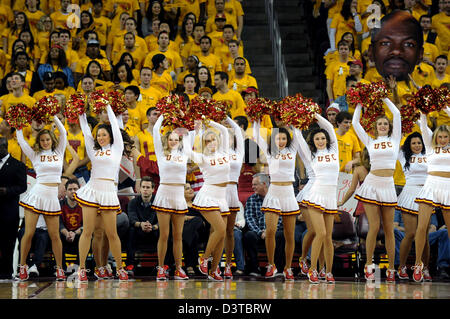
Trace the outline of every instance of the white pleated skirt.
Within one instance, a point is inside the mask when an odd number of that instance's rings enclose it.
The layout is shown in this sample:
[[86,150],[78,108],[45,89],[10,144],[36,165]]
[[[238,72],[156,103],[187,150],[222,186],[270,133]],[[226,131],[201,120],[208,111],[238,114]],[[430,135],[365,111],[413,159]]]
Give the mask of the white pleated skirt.
[[152,204],[152,208],[160,212],[164,212],[178,214],[184,214],[188,212],[188,209],[184,195],[184,185],[174,185],[160,184]]
[[240,209],[240,202],[238,194],[238,185],[236,184],[227,184],[226,191],[226,198],[228,205],[230,213],[234,213],[239,211]]
[[445,210],[450,210],[450,178],[440,177],[441,176],[428,175],[426,179],[425,183],[421,190],[416,199],[416,203],[426,203],[431,205],[434,207],[438,207]]
[[323,185],[319,183],[321,182],[316,180],[313,184],[308,192],[304,196],[302,200],[301,204],[308,207],[317,209],[325,213],[332,214],[338,213],[337,206],[337,185]]
[[192,207],[204,213],[211,211],[220,211],[222,216],[229,215],[230,213],[228,205],[226,198],[227,187],[223,187],[212,185],[204,184],[199,191],[195,197],[193,202]]
[[293,185],[287,185],[285,186],[270,184],[268,191],[264,199],[261,207],[261,211],[265,213],[269,212],[278,214],[281,216],[295,215],[300,214],[299,207],[298,203],[295,196]]
[[303,206],[305,205],[301,204],[302,200],[304,199],[305,195],[309,193],[314,183],[314,179],[309,179],[307,183],[308,184],[305,184],[303,188],[299,192],[296,197],[296,199],[299,205]]
[[402,190],[399,196],[398,197],[397,209],[403,212],[413,214],[418,214],[418,205],[415,201],[418,195],[421,191],[423,187],[422,185],[418,186],[419,185],[405,185]]
[[58,186],[50,186],[37,183],[33,187],[26,192],[21,200],[20,199],[19,205],[23,207],[36,213],[50,216],[55,215],[61,215],[61,210],[60,203],[58,199]]
[[117,188],[113,181],[111,180],[93,179],[91,178],[88,183],[83,186],[75,193],[74,197],[81,205],[98,208],[99,212],[102,211],[120,211],[120,204],[117,193]]
[[397,198],[394,181],[393,177],[382,177],[374,175],[369,173],[366,177],[363,183],[360,187],[355,193],[355,198],[363,202],[377,205],[382,206],[388,206],[395,207],[397,204]]

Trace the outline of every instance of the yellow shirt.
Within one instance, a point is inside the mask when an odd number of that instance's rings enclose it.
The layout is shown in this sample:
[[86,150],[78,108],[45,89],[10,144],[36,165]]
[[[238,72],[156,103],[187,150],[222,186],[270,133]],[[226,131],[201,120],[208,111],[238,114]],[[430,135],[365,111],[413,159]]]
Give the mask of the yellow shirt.
[[52,19],[55,29],[59,29],[57,28],[64,29],[68,29],[67,22],[67,20],[70,15],[69,13],[63,13],[59,10],[50,14],[50,18]]
[[327,80],[332,80],[332,87],[333,95],[334,99],[345,94],[346,90],[346,78],[349,74],[349,67],[346,62],[335,61],[335,62],[330,63],[330,65],[326,68],[325,73]]
[[198,44],[194,41],[187,43],[183,48],[180,55],[185,58],[189,57],[191,55],[196,55],[198,58],[200,54],[201,56],[201,51],[200,44]]
[[198,55],[199,60],[200,62],[199,67],[202,66],[206,66],[209,70],[212,77],[214,76],[215,72],[219,72],[222,71],[222,63],[220,59],[217,55],[211,53],[206,56],[202,54]]
[[159,76],[156,72],[152,72],[152,78],[150,84],[151,86],[160,91],[163,96],[169,95],[171,91],[175,90],[175,83],[172,78],[169,72],[166,70],[160,75]]
[[[347,32],[351,32],[353,34],[353,38],[357,40],[357,33],[355,29],[355,22],[353,17],[351,17],[347,20],[345,20],[343,16],[339,13],[338,13],[333,16],[330,28],[335,29],[336,29],[335,40],[335,46],[337,49],[337,44],[341,39],[343,34]],[[355,41],[355,49],[357,46],[357,41]]]
[[440,39],[442,53],[444,54],[448,54],[450,45],[450,16],[446,16],[445,12],[440,12],[432,17],[432,27],[437,33]]
[[76,68],[76,72],[84,74],[88,65],[91,60],[95,60],[96,61],[100,64],[103,71],[103,72],[110,71],[111,71],[111,66],[108,60],[109,59],[104,58],[98,59],[92,59],[88,57],[84,57],[78,61]]
[[168,70],[169,72],[174,71],[177,69],[179,69],[183,68],[183,64],[180,56],[176,51],[169,49],[168,50],[164,52],[158,49],[156,50],[151,52],[147,54],[143,63],[143,66],[146,67],[153,69],[153,65],[152,60],[153,56],[157,54],[162,54],[167,58],[169,65]]
[[213,95],[213,99],[217,100],[218,101],[227,101],[230,103],[231,107],[229,111],[231,115],[231,118],[235,118],[237,116],[246,116],[245,109],[245,103],[241,95],[237,92],[233,90],[228,90],[228,92],[224,94],[219,91],[218,91]]
[[101,16],[97,18],[93,17],[94,20],[95,30],[97,33],[99,41],[101,46],[106,46],[107,39],[108,35],[108,31],[111,27],[111,20],[105,16]]
[[142,65],[145,59],[147,54],[146,50],[143,49],[139,47],[137,48],[132,52],[128,51],[125,47],[122,47],[120,51],[113,51],[112,54],[113,65],[115,65],[119,62],[122,55],[123,54],[127,52],[127,53],[131,54],[132,57],[135,65],[135,68],[139,70],[140,69],[142,68]]
[[345,171],[345,165],[350,161],[352,161],[356,153],[361,152],[361,149],[357,138],[351,130],[350,130],[343,135],[342,136],[337,133],[337,128],[335,128],[336,135],[338,142],[339,155],[340,169],[341,173]]
[[[227,56],[223,56],[221,57],[222,61],[222,71],[227,72],[230,78],[235,75],[234,62],[234,58],[229,55]],[[246,62],[246,66],[245,71],[246,74],[252,74],[251,68],[249,63],[247,59],[244,57],[243,57]]]
[[371,82],[377,82],[381,80],[383,80],[383,78],[378,72],[375,67],[370,67],[367,71],[364,77],[364,80]]
[[142,131],[140,131],[137,135],[137,136],[139,140],[140,150],[141,154],[150,160],[157,161],[155,153],[154,143],[152,134],[146,130]]
[[250,86],[252,86],[258,88],[257,82],[255,78],[251,75],[245,74],[243,78],[239,79],[235,77],[233,77],[229,80],[228,85],[229,88],[236,91],[240,93],[245,90]]
[[[29,9],[26,9],[23,11],[27,17],[29,22],[30,28],[33,34],[33,36],[36,36],[38,33],[37,25],[41,17],[45,15],[41,10],[37,10],[36,12],[31,12],[27,10]],[[35,37],[35,41],[37,40]]]
[[426,42],[424,42],[423,47],[424,51],[423,56],[423,58],[428,60],[434,63],[435,60],[440,53],[438,48],[436,45]]
[[151,86],[149,88],[145,89],[141,87],[139,87],[142,99],[141,104],[145,112],[151,107],[154,107],[159,100],[160,99],[161,99],[163,95],[162,95],[161,91]]
[[[215,18],[216,14],[215,12],[214,15],[210,16],[209,17],[206,22],[206,27],[205,31],[208,36],[209,36],[211,32],[217,31],[217,26],[215,22]],[[237,20],[235,17],[225,14],[226,22],[225,24],[231,24],[234,28],[234,30],[237,30]]]
[[17,104],[21,103],[27,105],[30,109],[35,104],[36,100],[32,97],[27,94],[23,94],[20,98],[15,97],[11,92],[10,94],[4,95],[0,98],[1,102],[2,100],[1,111],[5,114],[6,114],[10,107]]
[[65,93],[64,91],[55,89],[52,93],[51,91],[50,93],[45,90],[41,90],[36,92],[33,94],[33,98],[37,101],[38,101],[42,98],[46,96],[53,96],[56,94],[60,94],[65,95]]
[[425,85],[431,85],[433,80],[435,77],[435,72],[433,67],[426,63],[422,62],[418,65],[416,65],[414,70],[412,73],[412,77],[416,84],[421,87]]
[[142,126],[143,122],[144,124],[146,119],[146,114],[143,110],[143,108],[136,105],[135,109],[128,108],[129,119],[126,125],[129,129],[128,133],[129,133],[130,136],[136,136],[141,130]]
[[[173,42],[176,45],[177,49],[176,51],[181,55],[182,50],[183,48],[187,43],[194,42],[193,38],[190,36],[188,36],[188,38],[187,42],[184,42],[183,38],[178,34]],[[146,39],[149,37],[151,36],[147,36]]]
[[4,30],[7,28],[8,24],[8,22],[10,22],[14,21],[14,15],[10,7],[2,4],[0,6],[0,30]]
[[[74,134],[70,132],[71,131],[67,129],[67,136],[68,144],[72,147],[79,157],[80,160],[83,160],[86,156],[85,142],[83,134],[81,130],[78,134]],[[65,155],[65,160],[68,164],[71,162],[73,158],[70,152],[66,150]]]
[[446,73],[445,72],[444,78],[441,80],[440,80],[436,77],[436,73],[432,81],[431,86],[434,88],[438,88],[444,83],[450,83],[450,75]]

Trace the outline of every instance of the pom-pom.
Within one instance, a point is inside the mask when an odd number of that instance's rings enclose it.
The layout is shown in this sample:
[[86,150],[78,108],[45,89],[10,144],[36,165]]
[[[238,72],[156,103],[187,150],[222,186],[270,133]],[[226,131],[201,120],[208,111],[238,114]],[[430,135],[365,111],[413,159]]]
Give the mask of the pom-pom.
[[66,106],[64,111],[64,115],[69,122],[73,123],[77,123],[78,121],[78,116],[84,113],[85,113],[86,107],[85,109],[86,103],[86,96],[81,93],[77,93],[72,95],[68,98],[66,102]]
[[263,98],[259,97],[261,98],[253,98],[247,101],[245,109],[245,111],[250,121],[252,122],[256,121],[261,120],[264,115],[272,115],[274,107],[275,102],[267,98]]
[[307,129],[315,120],[315,113],[320,113],[321,110],[319,105],[310,98],[306,98],[299,93],[294,96],[288,96],[283,99],[278,103],[277,103],[280,116],[280,120],[284,122],[285,124],[290,125],[302,130]]
[[58,113],[59,113],[61,108],[59,103],[57,99],[53,96],[48,95],[42,98],[33,105],[32,112],[32,119],[40,123],[48,123],[52,122],[52,117]]
[[189,127],[190,120],[186,117],[187,109],[185,105],[183,96],[176,94],[165,96],[158,101],[155,106],[164,116],[162,126],[173,126],[174,128],[181,127]]
[[428,84],[418,90],[410,99],[408,103],[411,107],[415,109],[419,109],[422,113],[427,114],[434,111],[439,111],[445,107],[450,104],[450,91],[445,87],[433,89]]
[[100,114],[104,109],[105,111],[107,104],[108,106],[109,100],[108,95],[102,90],[97,90],[89,94],[88,101],[89,104],[92,109],[92,112],[96,114]]
[[355,107],[358,103],[364,108],[372,108],[373,106],[378,107],[383,107],[382,99],[388,97],[388,89],[383,81],[368,83],[364,83],[358,82],[355,88],[351,88],[346,92],[347,100],[351,106]]
[[26,105],[22,103],[18,103],[20,104],[13,105],[9,108],[5,116],[5,120],[7,121],[10,126],[18,130],[22,129],[23,128],[28,125],[31,121],[32,113],[31,109]]
[[107,93],[107,96],[112,109],[116,115],[120,115],[121,114],[127,110],[127,106],[125,100],[125,94],[120,91],[116,90],[112,90]]
[[230,108],[231,107],[229,103],[223,100],[219,101],[213,99],[209,100],[201,96],[197,96],[190,101],[188,112],[188,117],[190,120],[189,127],[193,127],[193,122],[196,120],[200,120],[205,121],[212,120],[216,122],[220,122],[225,119]]
[[408,104],[401,106],[400,111],[401,115],[402,131],[403,134],[408,134],[413,131],[412,130],[416,121],[420,118],[420,114],[417,109]]

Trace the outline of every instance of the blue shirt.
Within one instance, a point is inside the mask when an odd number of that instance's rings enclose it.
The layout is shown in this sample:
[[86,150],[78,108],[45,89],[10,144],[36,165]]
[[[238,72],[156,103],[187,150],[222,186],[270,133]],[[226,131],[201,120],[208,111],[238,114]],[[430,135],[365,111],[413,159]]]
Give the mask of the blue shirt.
[[[265,218],[264,213],[261,212],[261,208],[264,198],[257,194],[252,194],[247,200],[244,210],[244,215],[246,223],[251,231],[255,232],[260,236],[265,229],[266,228],[265,223]],[[283,229],[282,218],[279,218],[277,228],[278,231]]]

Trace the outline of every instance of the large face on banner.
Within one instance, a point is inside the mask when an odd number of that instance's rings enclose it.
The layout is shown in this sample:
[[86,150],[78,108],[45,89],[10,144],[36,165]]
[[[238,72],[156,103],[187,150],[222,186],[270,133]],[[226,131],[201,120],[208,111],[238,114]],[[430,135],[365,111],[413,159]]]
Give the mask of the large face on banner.
[[415,66],[422,60],[423,52],[423,35],[419,24],[408,12],[402,11],[396,11],[384,17],[381,21],[381,29],[373,34],[371,44],[369,48],[369,56],[371,60],[375,62],[375,66],[378,72],[385,78],[392,75],[399,81],[403,81],[408,79],[408,75],[414,71]]

